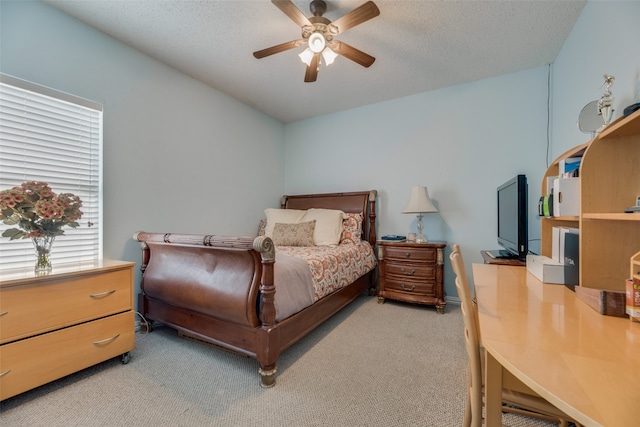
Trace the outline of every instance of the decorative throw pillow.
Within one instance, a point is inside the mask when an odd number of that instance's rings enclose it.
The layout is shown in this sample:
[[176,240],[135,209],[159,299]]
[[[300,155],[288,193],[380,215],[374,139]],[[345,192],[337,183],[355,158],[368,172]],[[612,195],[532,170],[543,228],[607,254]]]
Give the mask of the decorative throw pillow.
[[285,209],[278,209],[268,208],[264,211],[267,218],[267,221],[265,229],[265,236],[273,238],[273,230],[276,223],[290,224],[302,222],[304,216],[306,212],[305,210]]
[[314,235],[314,239],[315,245],[337,245],[340,241],[342,233],[342,222],[346,215],[343,211],[339,210],[312,208],[308,210],[304,216],[304,221],[316,220]]
[[342,224],[343,226],[342,234],[340,244],[359,244],[361,241],[361,237],[363,218],[363,213],[347,213],[347,218],[343,220]]
[[275,246],[314,246],[314,241],[313,237],[316,220],[292,224],[279,223],[275,223],[272,238]]

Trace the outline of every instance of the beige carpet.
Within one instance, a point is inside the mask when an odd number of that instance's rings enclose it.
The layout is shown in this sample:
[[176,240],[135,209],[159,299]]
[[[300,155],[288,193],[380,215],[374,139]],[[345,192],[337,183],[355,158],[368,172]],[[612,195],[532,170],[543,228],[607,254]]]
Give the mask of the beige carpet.
[[[462,335],[462,320],[459,307],[451,304],[444,315],[438,315],[434,308],[388,301],[381,306],[374,297],[362,296],[283,354],[279,360],[277,382],[274,388],[264,389],[259,386],[257,362],[204,344],[180,338],[169,328],[159,327],[149,334],[136,334],[137,349],[131,353],[130,364],[124,365],[115,359],[2,402],[0,406],[0,425],[10,426],[381,426],[461,426],[463,417],[467,364]],[[517,427],[546,426],[550,424],[508,414],[504,419],[505,425]]]

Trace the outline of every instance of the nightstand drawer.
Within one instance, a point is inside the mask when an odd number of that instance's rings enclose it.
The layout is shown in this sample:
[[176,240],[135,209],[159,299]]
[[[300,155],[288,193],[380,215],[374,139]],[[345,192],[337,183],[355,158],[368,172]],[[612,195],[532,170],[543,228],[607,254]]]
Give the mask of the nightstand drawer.
[[394,247],[385,247],[385,259],[409,260],[417,262],[434,263],[435,265],[437,258],[437,250],[434,248],[414,248],[406,247],[408,248]]
[[385,264],[385,273],[391,275],[401,276],[408,279],[412,278],[417,279],[425,279],[435,277],[435,265],[423,264],[417,264],[393,262],[390,261]]
[[393,277],[389,277],[385,279],[384,288],[387,291],[394,291],[409,293],[419,295],[426,295],[431,296],[435,295],[435,283],[422,281],[406,280]]

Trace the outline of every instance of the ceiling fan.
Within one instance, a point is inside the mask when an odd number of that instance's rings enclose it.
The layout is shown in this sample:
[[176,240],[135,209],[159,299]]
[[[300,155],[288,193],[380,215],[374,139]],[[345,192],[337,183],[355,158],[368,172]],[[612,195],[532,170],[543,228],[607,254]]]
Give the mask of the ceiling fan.
[[295,48],[308,42],[308,48],[298,56],[307,65],[304,82],[316,82],[321,56],[326,65],[330,65],[339,54],[365,67],[371,66],[375,60],[375,58],[343,42],[333,39],[339,34],[379,15],[380,11],[373,1],[368,1],[345,15],[332,22],[322,16],[325,12],[327,6],[324,0],[312,0],[310,4],[310,10],[313,16],[308,18],[299,10],[291,0],[271,0],[275,5],[302,29],[302,38],[267,48],[253,53],[254,57],[259,59]]

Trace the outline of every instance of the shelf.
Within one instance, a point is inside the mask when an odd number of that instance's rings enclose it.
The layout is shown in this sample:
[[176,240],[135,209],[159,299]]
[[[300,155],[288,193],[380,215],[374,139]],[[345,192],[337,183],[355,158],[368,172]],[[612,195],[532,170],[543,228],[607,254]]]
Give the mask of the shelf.
[[544,217],[545,220],[560,221],[578,221],[580,217],[576,216],[560,216],[558,217]]
[[631,136],[640,134],[640,109],[625,118],[621,118],[612,123],[599,134],[598,139],[604,139]]
[[640,221],[640,214],[628,213],[586,213],[582,215],[582,219],[591,220],[604,220],[627,221]]

